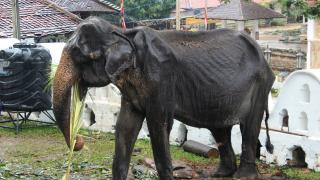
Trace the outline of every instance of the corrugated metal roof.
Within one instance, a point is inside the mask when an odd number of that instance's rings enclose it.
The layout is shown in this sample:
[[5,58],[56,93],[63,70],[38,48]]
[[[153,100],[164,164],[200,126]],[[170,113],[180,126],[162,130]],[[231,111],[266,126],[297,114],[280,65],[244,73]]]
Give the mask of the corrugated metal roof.
[[[280,18],[284,18],[285,16],[271,9],[266,8],[256,3],[242,0],[231,0],[230,3],[222,4],[219,6],[215,8],[208,10],[208,18],[216,19],[231,20],[237,20],[242,21],[246,20],[263,19]],[[204,14],[202,12],[202,14],[197,17],[204,18]]]
[[[53,6],[49,6],[50,2],[45,0],[19,0],[20,25],[22,37],[35,37],[35,33],[36,34],[43,36],[54,34],[63,34],[74,31],[79,23],[79,20],[71,16],[59,9],[57,9]],[[1,36],[6,37],[12,37],[13,32],[12,25],[12,5],[10,0],[0,0],[0,32]]]

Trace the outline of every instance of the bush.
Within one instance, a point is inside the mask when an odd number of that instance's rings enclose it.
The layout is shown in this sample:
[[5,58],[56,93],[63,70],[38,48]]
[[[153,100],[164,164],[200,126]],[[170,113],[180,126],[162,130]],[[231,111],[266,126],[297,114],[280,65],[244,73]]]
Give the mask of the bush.
[[271,26],[282,26],[286,25],[286,20],[284,19],[273,19],[270,23]]

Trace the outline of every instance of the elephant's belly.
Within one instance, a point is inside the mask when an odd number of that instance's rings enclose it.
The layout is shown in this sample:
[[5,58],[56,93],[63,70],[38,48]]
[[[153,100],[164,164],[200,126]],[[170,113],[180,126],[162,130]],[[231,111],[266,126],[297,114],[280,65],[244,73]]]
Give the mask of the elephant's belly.
[[225,94],[218,96],[210,96],[210,94],[204,94],[196,99],[180,98],[184,100],[176,103],[175,108],[175,118],[180,121],[188,125],[196,127],[204,128],[208,128],[212,127],[216,128],[220,127],[231,126],[242,122],[250,111],[251,103],[250,99],[251,95],[251,89],[247,90],[248,91],[229,92],[229,94]]
[[231,126],[240,123],[240,117],[238,112],[231,112],[233,113],[221,111],[218,112],[214,110],[206,112],[207,113],[197,114],[191,113],[178,108],[176,108],[174,118],[183,123],[190,126],[201,128],[216,128],[220,127]]

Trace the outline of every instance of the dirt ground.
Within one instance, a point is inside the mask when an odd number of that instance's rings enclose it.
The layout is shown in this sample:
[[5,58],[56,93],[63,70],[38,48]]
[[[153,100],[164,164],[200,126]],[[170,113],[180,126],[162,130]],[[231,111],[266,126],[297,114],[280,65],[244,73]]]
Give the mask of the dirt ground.
[[[65,172],[67,166],[66,162],[68,151],[61,133],[54,127],[40,127],[21,130],[20,134],[15,134],[13,130],[5,130],[0,128],[0,179],[61,179]],[[86,147],[81,151],[76,153],[73,162],[71,179],[111,179],[111,169],[114,146],[114,138],[113,134],[90,131],[85,130],[80,133],[85,136],[86,142]],[[216,179],[211,176],[220,161],[216,158],[203,158],[183,151],[180,147],[172,146],[171,151],[172,158],[174,162],[174,174],[177,179]],[[138,140],[136,144],[131,163],[130,179],[156,179],[155,171],[150,164],[152,160],[152,153],[149,140]],[[268,165],[258,161],[258,168],[261,175],[261,179],[291,179],[297,177],[304,179],[320,179],[320,174],[307,169],[297,169],[285,167],[278,167],[274,165]],[[233,178],[223,178],[227,180]]]

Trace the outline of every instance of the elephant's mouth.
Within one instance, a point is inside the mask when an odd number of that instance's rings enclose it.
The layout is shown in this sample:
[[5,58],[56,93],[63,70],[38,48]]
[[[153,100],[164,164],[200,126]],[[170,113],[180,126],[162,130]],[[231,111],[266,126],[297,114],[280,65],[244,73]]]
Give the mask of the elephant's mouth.
[[100,77],[93,77],[89,75],[83,74],[80,80],[81,82],[81,86],[88,87],[103,87],[108,85],[112,82],[109,79]]

